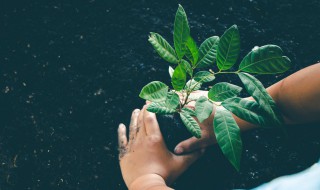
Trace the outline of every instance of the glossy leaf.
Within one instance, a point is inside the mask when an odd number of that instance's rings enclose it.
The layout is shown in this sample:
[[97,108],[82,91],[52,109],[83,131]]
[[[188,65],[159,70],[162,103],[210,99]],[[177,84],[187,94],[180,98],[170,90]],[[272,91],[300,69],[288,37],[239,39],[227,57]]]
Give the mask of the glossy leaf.
[[187,113],[188,115],[192,116],[196,116],[196,112],[193,110],[189,108],[185,107],[181,109],[183,110],[182,111]]
[[238,172],[240,168],[240,163],[242,151],[242,142],[240,134],[240,130],[231,113],[223,108],[224,107],[217,107],[215,114],[214,121],[214,130],[216,137],[218,143],[223,153],[234,167],[235,167]]
[[240,73],[238,74],[247,91],[256,101],[264,110],[270,117],[274,122],[277,125],[281,125],[282,123],[281,117],[278,113],[275,102],[274,102],[272,98],[265,89],[261,82],[257,79],[251,75],[247,73]]
[[187,72],[190,76],[191,78],[193,74],[193,71],[189,62],[183,59],[182,59],[180,64],[182,64],[182,65],[186,71],[186,74]]
[[153,102],[149,104],[147,108],[148,111],[151,112],[159,114],[171,114],[176,112],[176,110],[172,108],[167,107],[167,105],[163,102]]
[[177,91],[179,91],[183,89],[186,83],[186,71],[183,64],[179,64],[175,69],[173,73],[173,75],[171,79],[172,84],[174,89]]
[[291,64],[291,62],[289,58],[285,56],[283,56],[283,52],[281,48],[279,46],[273,45],[264,45],[266,46],[258,47],[254,48],[250,53],[245,56],[241,63],[239,67],[239,70],[251,73],[263,74],[267,74],[282,73],[286,71],[290,68]]
[[196,73],[194,77],[194,80],[202,83],[209,82],[213,81],[215,78],[214,74],[211,73],[207,71],[201,71],[197,73]]
[[233,97],[235,98],[230,98],[222,102],[222,106],[240,118],[251,123],[262,126],[266,126],[266,122],[264,117],[263,116],[264,114],[259,105],[259,104],[254,101],[241,98],[237,97]]
[[148,40],[152,45],[158,54],[165,60],[171,63],[177,64],[178,62],[178,60],[176,54],[174,50],[168,42],[160,35],[156,33],[151,32]]
[[165,100],[167,96],[168,90],[168,86],[165,84],[159,81],[154,81],[152,82],[151,82],[145,86],[144,86],[139,95],[139,97],[144,98],[142,99],[148,100],[154,102],[160,102]]
[[171,66],[169,66],[168,71],[171,78],[172,78],[172,77],[174,70]]
[[195,41],[194,40],[191,36],[189,36],[186,44],[186,56],[192,64],[193,66],[197,63],[199,55],[198,48]]
[[186,51],[186,45],[188,38],[190,35],[190,29],[188,23],[187,17],[185,12],[182,6],[180,4],[176,13],[174,24],[174,44],[175,50],[179,59],[180,59],[185,55]]
[[186,112],[181,112],[180,115],[180,117],[182,121],[186,127],[187,129],[191,134],[197,138],[201,138],[201,131],[200,127],[193,117],[191,116]]
[[214,101],[223,101],[229,98],[230,98],[234,97],[238,95],[242,89],[241,87],[225,82],[221,82],[216,84],[209,90],[208,95],[209,99],[210,99]]
[[200,123],[201,123],[210,116],[213,110],[213,105],[209,100],[208,102],[208,98],[204,96],[202,96],[196,101],[195,108],[196,115]]
[[196,81],[194,79],[190,79],[192,80],[189,80],[185,86],[186,91],[187,90],[191,90],[195,91],[200,89],[201,88],[201,84],[203,84]]
[[204,41],[200,46],[199,49],[199,60],[196,66],[198,68],[202,68],[206,67],[213,66],[214,63],[216,59],[217,49],[219,42],[219,37],[217,36],[212,36]]
[[225,33],[221,36],[217,50],[217,64],[219,69],[222,70],[226,70],[230,68],[236,63],[240,50],[240,35],[238,29],[236,25],[232,25],[227,31],[226,29]]
[[173,92],[169,92],[167,96],[166,101],[165,100],[166,107],[173,109],[176,109],[180,102],[180,100],[179,95]]

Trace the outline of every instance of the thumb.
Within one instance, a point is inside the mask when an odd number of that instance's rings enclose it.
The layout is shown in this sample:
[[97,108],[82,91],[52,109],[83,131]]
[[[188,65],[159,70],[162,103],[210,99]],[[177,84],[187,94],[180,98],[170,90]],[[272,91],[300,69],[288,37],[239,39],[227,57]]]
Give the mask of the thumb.
[[177,156],[177,160],[176,165],[180,170],[184,170],[186,169],[194,162],[200,157],[204,154],[205,150],[204,148],[200,150],[198,150],[188,154],[182,155]]
[[197,150],[201,148],[206,147],[206,142],[204,138],[200,139],[194,138],[196,137],[192,137],[188,139],[181,142],[176,146],[174,150],[175,154],[179,154],[188,153]]

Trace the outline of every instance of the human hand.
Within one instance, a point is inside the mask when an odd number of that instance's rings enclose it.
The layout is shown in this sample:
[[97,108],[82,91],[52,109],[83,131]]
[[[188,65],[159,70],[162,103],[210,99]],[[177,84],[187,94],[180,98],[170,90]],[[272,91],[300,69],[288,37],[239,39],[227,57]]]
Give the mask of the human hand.
[[[141,111],[136,108],[132,114],[130,125],[129,142],[126,135],[126,125],[120,124],[118,129],[119,151],[119,157],[121,170],[124,181],[129,189],[133,186],[134,182],[144,177],[149,180],[139,180],[139,184],[143,182],[150,183],[150,177],[160,176],[167,184],[171,183],[193,163],[204,151],[197,151],[190,154],[179,156],[172,153],[168,150],[164,142],[155,114],[147,111],[146,112],[146,105]],[[135,188],[139,190],[143,188]],[[142,183],[137,185],[143,185]]]
[[[176,154],[182,154],[191,152],[200,149],[205,148],[211,145],[216,143],[216,138],[213,129],[213,121],[215,110],[214,108],[213,111],[211,115],[205,120],[201,123],[196,119],[201,129],[201,138],[199,139],[192,137],[179,143],[174,150]],[[190,99],[197,99],[202,96],[208,97],[208,91],[195,91],[190,94]],[[191,101],[185,106],[195,110],[195,101]],[[180,94],[180,97],[181,101],[184,101],[185,96],[184,96]]]

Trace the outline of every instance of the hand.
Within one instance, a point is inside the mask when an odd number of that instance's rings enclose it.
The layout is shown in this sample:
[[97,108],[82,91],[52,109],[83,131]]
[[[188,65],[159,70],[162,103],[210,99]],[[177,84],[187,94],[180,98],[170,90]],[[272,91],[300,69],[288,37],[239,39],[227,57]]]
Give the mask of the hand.
[[[174,150],[176,154],[180,154],[187,153],[200,149],[205,148],[211,145],[216,143],[216,138],[213,129],[213,121],[215,110],[214,108],[213,111],[209,118],[208,118],[201,123],[196,119],[201,129],[201,138],[199,139],[192,137],[179,143]],[[208,95],[208,91],[196,91],[191,93],[190,98],[193,99],[197,99],[201,96],[203,96],[207,97]],[[192,101],[186,105],[188,107],[192,109],[195,109],[195,101]],[[185,97],[180,94],[180,98],[183,102]]]
[[[144,177],[148,178],[157,176],[162,178],[165,182],[170,184],[198,158],[204,151],[199,151],[181,156],[178,156],[168,151],[163,139],[155,114],[146,111],[146,107],[145,105],[142,111],[136,109],[132,114],[130,128],[129,141],[127,140],[126,131],[126,127],[122,124],[120,124],[118,129],[119,149],[119,155],[121,171],[126,185],[130,188],[135,181]],[[140,183],[146,182],[151,180],[139,180]]]

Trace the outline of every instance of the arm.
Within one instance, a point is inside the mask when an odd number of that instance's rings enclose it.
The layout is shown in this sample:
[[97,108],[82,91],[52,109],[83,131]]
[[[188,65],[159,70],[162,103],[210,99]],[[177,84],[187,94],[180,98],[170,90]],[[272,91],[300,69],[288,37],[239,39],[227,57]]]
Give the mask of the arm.
[[127,186],[131,190],[167,190],[171,189],[165,184],[170,184],[194,162],[204,151],[197,151],[187,155],[178,156],[170,152],[165,145],[155,114],[146,111],[146,106],[144,106],[143,110],[135,110],[132,114],[130,125],[129,141],[127,138],[126,133],[126,127],[122,124],[120,124],[118,129],[119,149],[119,157],[121,170],[123,178]]
[[[319,112],[320,114],[320,63],[316,64],[303,69],[291,75],[267,88],[267,91],[271,96],[279,108],[286,124],[300,124],[320,121]],[[212,126],[213,124],[214,113],[200,125],[203,136],[200,140],[193,137],[180,143],[176,146],[175,153],[180,154],[186,152],[190,152],[199,148],[203,148],[215,143],[216,141]],[[233,115],[237,123],[242,131],[258,127],[258,126],[241,119],[234,115]],[[207,91],[199,91],[197,96],[207,95]],[[189,106],[194,107],[194,102]]]

